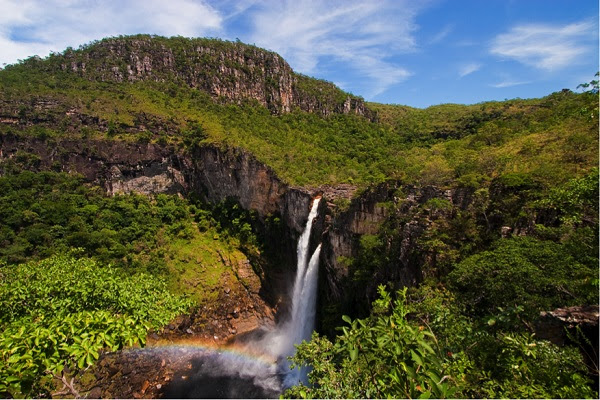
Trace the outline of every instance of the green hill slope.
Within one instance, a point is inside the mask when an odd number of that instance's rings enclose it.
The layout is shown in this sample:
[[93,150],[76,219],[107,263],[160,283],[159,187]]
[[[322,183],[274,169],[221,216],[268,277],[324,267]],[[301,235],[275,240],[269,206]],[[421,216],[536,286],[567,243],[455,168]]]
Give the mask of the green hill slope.
[[108,39],[74,50],[70,49],[42,60],[33,58],[0,71],[1,134],[28,135],[47,137],[109,137],[115,140],[144,141],[191,146],[207,142],[245,148],[274,169],[280,177],[292,184],[307,185],[380,182],[391,178],[419,184],[456,185],[476,185],[507,172],[529,173],[545,183],[563,182],[597,164],[597,98],[592,94],[563,91],[540,99],[491,102],[468,106],[448,104],[421,109],[393,105],[367,104],[326,82],[295,74],[278,55],[247,45],[210,39],[194,39],[135,36]]

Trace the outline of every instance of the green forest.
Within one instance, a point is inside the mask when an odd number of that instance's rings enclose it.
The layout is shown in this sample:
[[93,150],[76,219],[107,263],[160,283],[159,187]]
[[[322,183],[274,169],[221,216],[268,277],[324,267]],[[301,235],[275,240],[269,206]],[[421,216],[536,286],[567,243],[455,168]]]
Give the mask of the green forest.
[[[197,45],[259,53],[264,50],[234,42],[206,39],[196,41],[140,36],[107,39],[41,59],[31,58],[0,70],[0,147],[9,142],[25,143],[18,152],[0,158],[0,398],[51,397],[63,383],[92,367],[106,353],[145,345],[149,333],[158,332],[174,318],[218,301],[214,290],[226,279],[238,279],[228,260],[252,260],[254,270],[281,263],[273,237],[281,236],[283,222],[276,213],[264,219],[230,199],[209,204],[197,194],[107,194],[103,187],[58,163],[47,166],[29,143],[35,140],[58,150],[65,141],[153,144],[185,156],[204,146],[244,150],[271,169],[287,185],[314,190],[322,185],[353,185],[353,199],[333,199],[335,216],[343,215],[362,196],[385,184],[398,186],[396,200],[381,204],[387,217],[375,233],[359,236],[357,256],[342,260],[348,271],[344,287],[347,304],[329,304],[320,314],[322,330],[298,347],[293,364],[310,366],[309,385],[294,386],[282,394],[290,398],[598,398],[598,355],[588,334],[575,327],[566,332],[568,340],[561,346],[537,336],[540,313],[563,307],[598,305],[598,80],[584,84],[579,92],[565,90],[535,99],[515,99],[470,105],[444,104],[422,109],[399,105],[364,103],[374,117],[332,112],[326,115],[294,108],[288,113],[274,112],[254,99],[232,102],[186,85],[168,74],[155,81],[115,82],[76,74],[59,66],[71,57],[86,59],[88,71],[103,59],[85,58],[99,45],[114,39],[131,45],[142,39],[173,49],[181,68],[192,68],[185,49]],[[400,255],[404,231],[413,223],[423,223],[424,228],[411,252],[420,261],[421,283],[409,288],[393,278],[368,290],[375,276],[386,276]],[[471,200],[465,207],[436,196],[414,208],[403,207],[408,187],[465,191]],[[349,95],[327,82],[296,74],[297,90],[331,104],[343,103]]]

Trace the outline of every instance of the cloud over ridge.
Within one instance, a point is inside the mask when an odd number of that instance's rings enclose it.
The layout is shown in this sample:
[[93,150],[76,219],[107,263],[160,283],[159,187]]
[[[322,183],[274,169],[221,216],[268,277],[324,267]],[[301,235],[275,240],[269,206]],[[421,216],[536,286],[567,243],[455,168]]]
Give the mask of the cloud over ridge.
[[219,31],[222,25],[222,18],[219,12],[206,2],[195,0],[170,0],[166,2],[159,0],[133,0],[125,2],[111,0],[105,1],[83,0],[0,0],[0,35],[1,63],[8,62],[34,55],[46,56],[52,51],[60,51],[69,46],[75,47],[104,37],[126,34],[149,33],[170,36],[178,35],[187,36],[200,36]]
[[540,69],[551,71],[561,69],[578,62],[579,58],[585,56],[593,50],[591,41],[597,28],[593,22],[585,21],[561,26],[542,24],[528,24],[516,26],[506,33],[496,36],[491,45],[490,52],[495,55],[516,60],[520,63]]
[[410,1],[389,1],[369,2],[353,0],[324,2],[312,0],[286,0],[278,2],[261,2],[252,16],[254,29],[250,40],[261,46],[268,48],[281,54],[295,69],[308,74],[314,73],[319,67],[321,60],[327,57],[342,61],[350,68],[358,72],[373,83],[367,96],[375,96],[394,84],[402,81],[412,74],[406,69],[386,59],[393,54],[415,51],[416,47],[416,40],[413,34],[417,27],[414,21],[418,8]]

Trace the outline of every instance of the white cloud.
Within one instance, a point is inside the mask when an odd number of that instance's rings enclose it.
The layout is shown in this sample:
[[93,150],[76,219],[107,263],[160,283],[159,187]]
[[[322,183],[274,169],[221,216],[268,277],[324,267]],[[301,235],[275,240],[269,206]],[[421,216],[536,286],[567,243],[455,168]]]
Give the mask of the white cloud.
[[428,43],[431,44],[439,43],[440,42],[448,36],[454,29],[454,25],[447,25],[440,31],[430,39]]
[[503,88],[521,85],[532,83],[529,81],[519,81],[509,80],[505,80],[495,84],[491,84],[490,86],[496,88]]
[[558,70],[577,63],[588,55],[594,47],[592,41],[596,36],[596,24],[584,21],[576,23],[560,26],[537,24],[530,24],[513,27],[509,32],[499,35],[493,40],[490,50],[492,54],[512,59],[529,66],[549,71]]
[[221,0],[219,3],[219,9],[225,11],[224,19],[229,19],[245,13],[248,9],[254,6],[260,0]]
[[402,81],[412,74],[409,71],[389,60],[391,56],[416,50],[416,42],[413,34],[417,27],[414,21],[419,7],[423,7],[423,2],[418,4],[407,0],[397,1],[391,0],[374,2],[361,0],[331,1],[301,0],[284,0],[277,2],[264,2],[251,13],[254,29],[250,37],[250,41],[279,53],[299,72],[314,74],[323,63],[331,60],[340,61],[369,81],[371,90],[366,96],[371,98],[384,91],[392,85]]
[[204,1],[196,0],[171,0],[167,2],[160,0],[103,1],[89,0],[0,0],[0,63],[12,63],[35,54],[45,56],[51,51],[60,51],[69,46],[77,47],[88,42],[105,37],[125,34],[148,33],[169,36],[177,35],[188,36],[202,36],[221,30],[222,20],[220,13]]
[[462,78],[466,76],[479,70],[482,66],[482,64],[478,63],[469,63],[463,65],[459,67],[459,77]]

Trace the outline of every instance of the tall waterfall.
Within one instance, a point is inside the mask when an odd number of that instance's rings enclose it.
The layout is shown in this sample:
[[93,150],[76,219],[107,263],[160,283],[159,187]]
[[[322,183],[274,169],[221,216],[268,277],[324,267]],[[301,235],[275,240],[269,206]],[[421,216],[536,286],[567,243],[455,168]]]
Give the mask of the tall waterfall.
[[[316,302],[316,290],[318,274],[317,274],[320,249],[320,244],[316,249],[309,261],[308,256],[310,235],[314,218],[316,217],[320,198],[315,198],[305,228],[298,242],[297,251],[297,269],[293,287],[292,302],[292,309],[290,322],[293,330],[291,333],[294,337],[294,344],[300,343],[301,341],[310,339],[314,322],[314,317]],[[308,337],[305,336],[308,331]],[[308,318],[312,315],[313,318]]]
[[309,242],[313,221],[317,215],[320,198],[315,198],[312,205],[305,228],[299,239],[297,249],[297,268],[291,298],[291,312],[288,319],[283,323],[279,325],[271,338],[271,351],[279,357],[280,370],[283,375],[283,387],[289,387],[300,382],[307,383],[307,370],[290,370],[287,358],[295,353],[295,345],[300,343],[304,340],[310,340],[315,325],[316,297],[318,278],[318,264],[321,247],[320,243],[309,260]]

